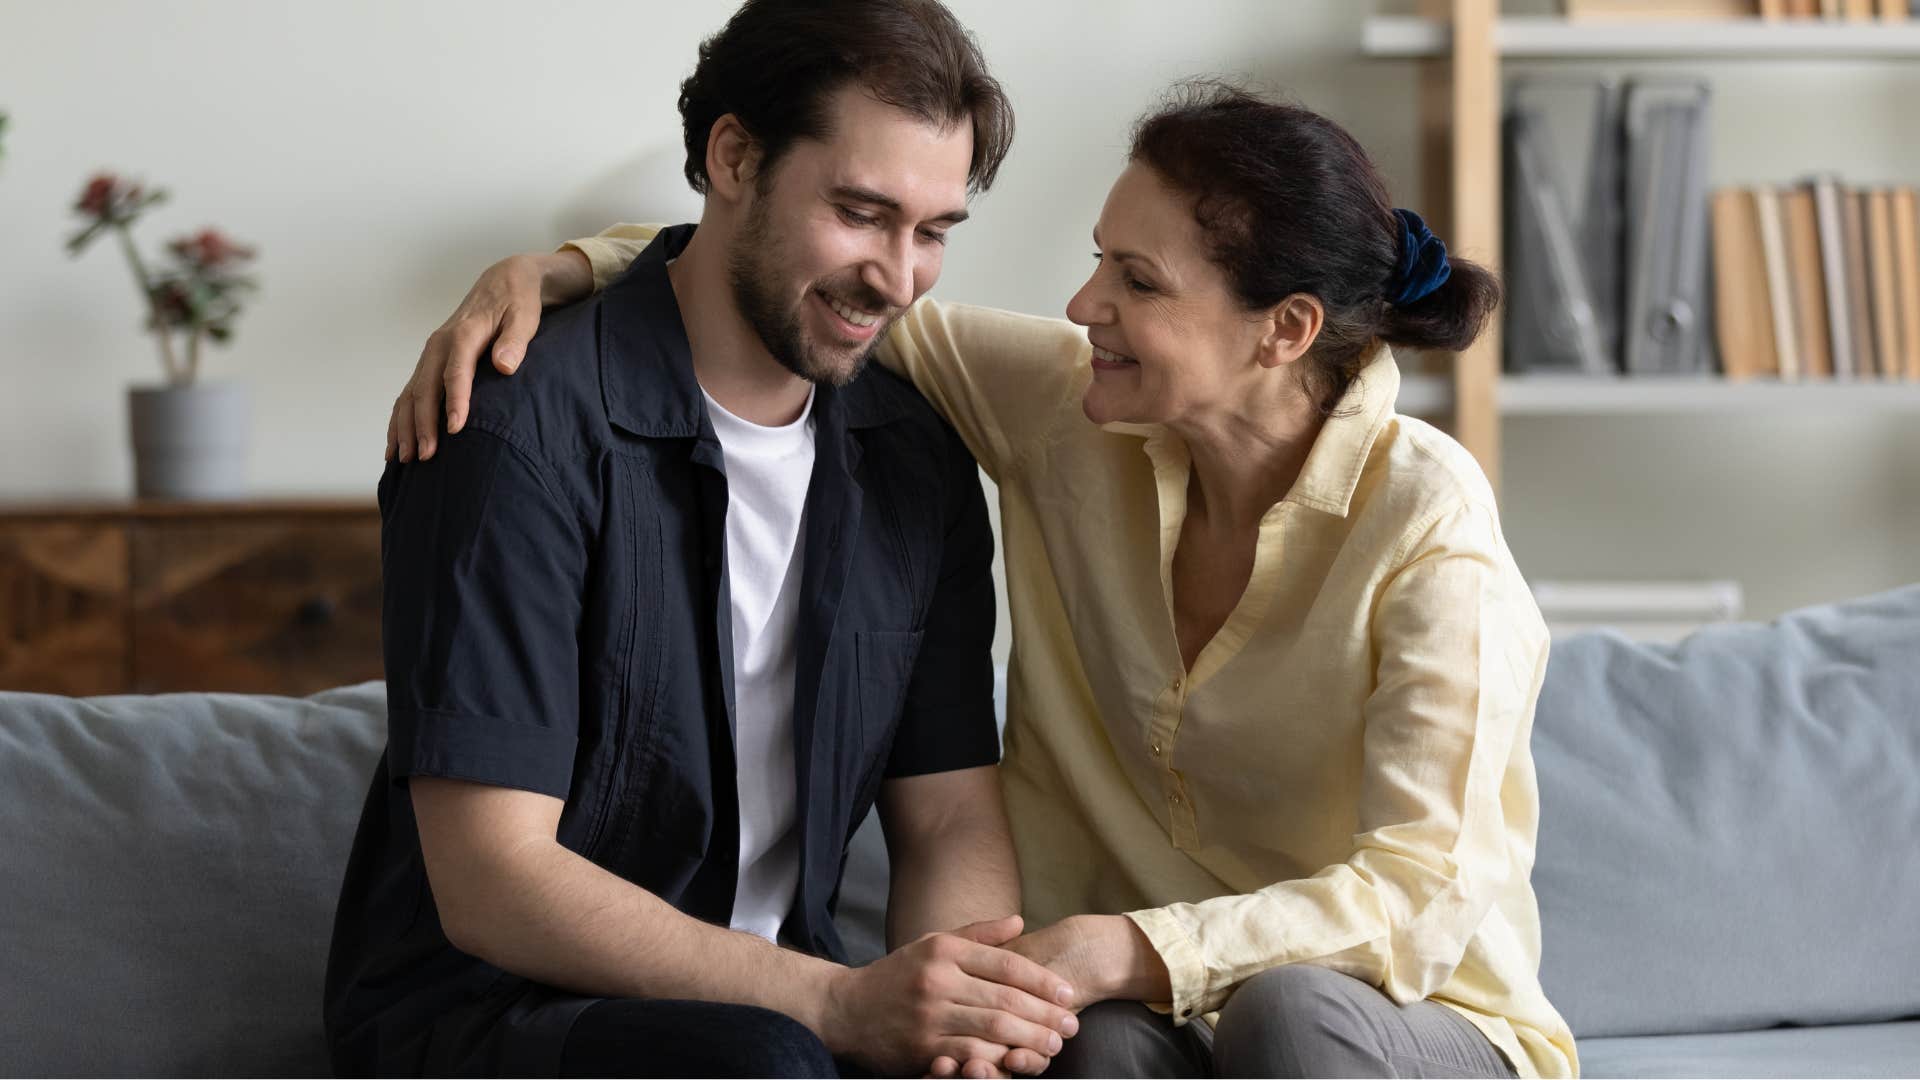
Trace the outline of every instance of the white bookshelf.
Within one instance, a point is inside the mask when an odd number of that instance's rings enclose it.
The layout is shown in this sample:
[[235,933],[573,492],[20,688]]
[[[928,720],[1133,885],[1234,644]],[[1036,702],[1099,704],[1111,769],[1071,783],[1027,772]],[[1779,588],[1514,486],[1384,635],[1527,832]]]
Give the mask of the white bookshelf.
[[[1501,58],[1661,58],[1761,59],[1774,58],[1896,59],[1920,58],[1920,20],[1856,22],[1730,20],[1714,21],[1576,22],[1553,16],[1507,16],[1493,21],[1493,47]],[[1446,56],[1452,44],[1448,22],[1415,16],[1371,16],[1364,23],[1362,49],[1366,56],[1378,58],[1433,58]]]
[[[1500,415],[1720,414],[1741,415],[1836,413],[1848,414],[1920,412],[1920,382],[1878,380],[1785,382],[1774,380],[1729,381],[1718,377],[1602,377],[1534,374],[1501,376],[1497,386]],[[1452,408],[1451,379],[1439,376],[1404,376],[1396,408],[1402,413],[1418,416],[1445,416]]]

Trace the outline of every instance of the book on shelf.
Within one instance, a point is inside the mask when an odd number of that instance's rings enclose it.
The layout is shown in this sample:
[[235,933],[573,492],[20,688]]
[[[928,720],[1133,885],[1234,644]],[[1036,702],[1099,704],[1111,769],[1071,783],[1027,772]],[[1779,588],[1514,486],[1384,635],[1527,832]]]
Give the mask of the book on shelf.
[[[1784,277],[1784,259],[1776,241],[1770,248],[1763,234],[1762,217],[1766,212],[1756,205],[1760,199],[1774,197],[1774,192],[1725,189],[1713,194],[1711,208],[1714,261],[1723,270],[1715,278],[1715,314],[1726,376],[1733,381],[1779,373],[1782,365],[1776,342],[1785,307],[1771,301],[1770,277],[1777,271]],[[1777,199],[1774,211],[1777,231]],[[1791,339],[1791,325],[1785,327]]]
[[1920,12],[1920,0],[1564,0],[1563,9],[1568,19],[1580,22],[1646,20],[1714,21],[1759,18],[1769,20],[1797,19],[1853,22],[1876,21],[1904,21]]
[[[1617,164],[1618,88],[1607,82],[1518,79],[1513,83],[1505,124],[1508,266],[1507,338],[1510,356],[1527,356],[1526,368],[1605,374],[1615,371],[1618,340],[1617,260],[1610,255],[1618,245],[1618,220],[1609,222],[1605,196],[1597,194],[1618,186]],[[1557,160],[1554,143],[1567,136],[1580,138],[1588,169],[1608,171],[1610,183],[1596,172],[1582,188],[1571,187]]]
[[1875,347],[1879,376],[1887,378],[1899,378],[1904,374],[1903,347],[1897,303],[1894,260],[1894,241],[1889,190],[1880,188],[1863,193],[1867,238],[1866,244]]
[[1855,368],[1850,316],[1849,280],[1844,242],[1844,217],[1841,205],[1843,198],[1838,179],[1830,175],[1820,175],[1809,181],[1817,211],[1821,258],[1821,273],[1824,284],[1833,373],[1842,378],[1851,377]]
[[1914,188],[1898,188],[1892,193],[1891,206],[1894,263],[1896,278],[1896,301],[1899,311],[1903,352],[1902,372],[1906,379],[1920,380],[1920,196]]
[[1793,311],[1800,357],[1800,376],[1811,379],[1829,379],[1834,372],[1821,257],[1817,216],[1813,191],[1804,184],[1782,191],[1781,201],[1790,294],[1788,301]]
[[1714,336],[1721,371],[1731,380],[1776,376],[1783,380],[1920,379],[1920,190],[1912,186],[1854,187],[1824,173],[1788,187],[1722,188],[1710,196],[1715,319]]
[[1759,13],[1760,0],[1564,0],[1564,12],[1570,20],[1585,21],[1661,19],[1678,20],[1711,20],[1749,18]]
[[1842,192],[1841,205],[1843,220],[1850,338],[1853,346],[1853,376],[1861,378],[1873,378],[1877,372],[1878,364],[1874,343],[1866,252],[1865,226],[1861,193],[1850,190]]
[[1772,20],[1788,19],[1855,22],[1874,21],[1905,21],[1920,14],[1920,0],[1758,0],[1756,13],[1762,18]]
[[1693,374],[1711,365],[1707,184],[1710,86],[1695,79],[1637,78],[1628,83],[1625,102],[1626,158],[1626,322],[1622,337],[1623,365],[1628,374]]
[[[1731,355],[1737,347],[1730,344],[1721,350],[1723,371],[1732,368],[1771,368],[1784,379],[1795,380],[1801,376],[1802,366],[1800,358],[1802,340],[1793,291],[1785,227],[1779,192],[1771,187],[1756,191],[1754,205],[1766,268],[1765,282],[1768,297],[1765,309],[1773,330],[1775,354],[1752,365]],[[1734,273],[1733,268],[1726,268],[1723,273]]]

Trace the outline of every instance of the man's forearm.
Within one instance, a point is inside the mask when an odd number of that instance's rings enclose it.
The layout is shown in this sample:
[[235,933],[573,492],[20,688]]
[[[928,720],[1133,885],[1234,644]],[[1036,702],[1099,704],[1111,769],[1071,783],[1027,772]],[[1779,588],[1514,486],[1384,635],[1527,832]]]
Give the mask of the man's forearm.
[[1019,913],[1021,901],[1018,872],[1006,818],[995,799],[995,805],[981,812],[971,813],[904,846],[892,855],[887,923],[888,948],[896,948],[929,932],[950,930],[975,922]]
[[505,857],[492,871],[485,912],[469,916],[455,945],[491,964],[539,982],[591,996],[690,999],[757,1005],[787,1014],[823,1036],[827,984],[842,968],[830,962],[780,948],[757,937],[703,923],[678,911],[664,901],[555,843]]

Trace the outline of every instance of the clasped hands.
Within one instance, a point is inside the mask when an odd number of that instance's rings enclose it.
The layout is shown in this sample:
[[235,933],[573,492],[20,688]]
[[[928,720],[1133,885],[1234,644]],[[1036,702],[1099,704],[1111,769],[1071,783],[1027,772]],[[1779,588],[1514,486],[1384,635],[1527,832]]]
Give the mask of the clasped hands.
[[860,1031],[861,1046],[828,1046],[891,1075],[922,1073],[936,1077],[996,1077],[1040,1074],[1078,1029],[1077,1011],[1112,996],[1125,985],[1123,962],[1140,936],[1130,920],[1116,916],[1077,916],[1027,935],[1018,916],[968,926],[950,933],[927,935],[860,969],[851,969],[828,994],[829,1030]]

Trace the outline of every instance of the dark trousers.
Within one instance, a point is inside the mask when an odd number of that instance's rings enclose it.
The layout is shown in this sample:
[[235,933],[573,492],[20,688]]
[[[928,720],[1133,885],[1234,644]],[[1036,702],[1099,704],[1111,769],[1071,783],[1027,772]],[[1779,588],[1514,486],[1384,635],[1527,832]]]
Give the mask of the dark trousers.
[[591,1006],[577,1018],[565,1041],[561,1063],[562,1077],[840,1077],[840,1071],[822,1041],[805,1026],[783,1014],[758,1007],[695,1001],[608,999]]

